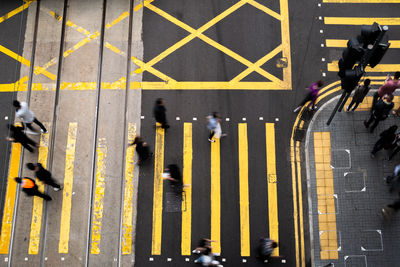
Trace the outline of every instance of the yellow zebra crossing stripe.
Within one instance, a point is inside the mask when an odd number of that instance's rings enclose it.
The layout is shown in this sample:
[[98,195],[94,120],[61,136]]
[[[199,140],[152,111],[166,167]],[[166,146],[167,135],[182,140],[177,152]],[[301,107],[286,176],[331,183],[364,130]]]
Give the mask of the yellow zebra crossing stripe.
[[70,226],[71,211],[72,199],[73,177],[74,166],[75,158],[75,151],[77,132],[77,122],[70,122],[69,124],[66,150],[65,169],[64,179],[63,198],[61,216],[60,230],[59,247],[59,253],[68,253]]
[[[342,39],[326,39],[326,46],[329,47],[338,47],[343,48],[347,47],[347,44],[348,40]],[[400,40],[391,40],[389,41],[390,45],[390,48],[400,48]]]
[[182,204],[182,227],[181,250],[181,254],[187,256],[191,255],[191,232],[192,210],[192,162],[193,158],[192,137],[192,123],[184,123],[184,128],[183,159],[183,184],[188,186],[184,186],[184,198]]
[[376,22],[381,25],[400,25],[400,18],[393,18],[388,17],[386,18],[358,17],[324,17],[324,23],[326,24],[343,25],[365,25],[372,24]]
[[215,241],[213,244],[213,253],[221,253],[220,233],[221,229],[221,199],[220,192],[221,194],[220,183],[220,138],[214,138],[215,142],[211,142],[211,239]]

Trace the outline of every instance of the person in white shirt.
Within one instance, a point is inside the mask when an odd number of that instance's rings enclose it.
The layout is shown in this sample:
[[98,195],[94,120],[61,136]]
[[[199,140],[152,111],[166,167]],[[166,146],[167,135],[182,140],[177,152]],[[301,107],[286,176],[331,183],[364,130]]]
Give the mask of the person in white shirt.
[[24,125],[26,125],[30,130],[35,131],[33,127],[32,126],[32,122],[36,123],[41,129],[42,134],[43,133],[47,133],[47,130],[43,124],[39,121],[37,119],[34,115],[34,114],[29,108],[26,102],[20,102],[14,99],[13,104],[13,105],[16,109],[16,115],[17,117],[22,119]]

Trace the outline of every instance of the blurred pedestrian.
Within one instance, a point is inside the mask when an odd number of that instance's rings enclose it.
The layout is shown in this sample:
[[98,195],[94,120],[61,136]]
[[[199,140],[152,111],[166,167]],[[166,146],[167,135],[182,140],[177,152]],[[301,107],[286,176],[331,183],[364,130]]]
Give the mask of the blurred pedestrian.
[[264,261],[270,258],[274,250],[274,249],[278,247],[278,243],[271,239],[262,237],[262,238],[259,239],[259,242],[257,248],[257,252],[259,257]]
[[387,220],[391,220],[391,219],[396,212],[400,209],[400,198],[399,198],[392,203],[387,205],[381,209],[382,214],[385,219]]
[[216,242],[215,241],[207,238],[201,238],[198,245],[192,252],[196,254],[200,254],[201,252],[205,251],[206,248],[212,248],[211,245],[212,242]]
[[183,189],[183,185],[182,176],[179,167],[175,164],[169,164],[167,168],[164,170],[163,177],[164,180],[169,180],[171,184],[171,186],[177,194],[178,193],[182,193]]
[[160,123],[162,128],[164,129],[168,129],[170,127],[167,122],[166,115],[166,109],[164,105],[164,101],[162,98],[158,98],[156,101],[153,112],[156,122]]
[[293,112],[297,112],[309,101],[311,101],[311,110],[315,110],[317,107],[315,104],[320,90],[323,85],[323,80],[322,82],[321,80],[311,84],[309,88],[307,88],[308,92],[306,96],[296,109],[295,107]]
[[20,102],[14,99],[13,104],[13,105],[16,109],[16,117],[21,118],[23,122],[23,124],[27,126],[30,130],[35,131],[32,125],[33,122],[37,124],[41,129],[42,134],[43,133],[47,133],[47,130],[43,124],[39,121],[37,119],[34,115],[34,114],[29,108],[26,102]]
[[214,256],[216,256],[216,255],[212,253],[212,251],[211,247],[204,247],[204,249],[199,253],[202,255],[193,262],[197,263],[201,263],[203,267],[204,266],[212,266],[223,267],[223,265],[221,265],[219,261],[215,260]]
[[392,125],[391,127],[380,133],[380,137],[376,143],[375,144],[372,151],[371,152],[371,157],[374,158],[377,152],[381,150],[381,149],[385,149],[386,150],[391,149],[396,145],[395,140],[396,142],[396,131],[398,127],[396,125]]
[[43,198],[43,199],[49,201],[53,199],[50,196],[43,193],[38,190],[38,187],[33,179],[32,179],[28,177],[19,178],[21,177],[17,177],[13,179],[22,186],[22,191],[26,193],[27,196],[37,196]]
[[49,171],[44,168],[41,163],[35,163],[37,164],[31,163],[27,163],[26,166],[28,169],[35,172],[35,176],[41,181],[46,184],[52,187],[54,191],[59,191],[63,187],[56,183],[56,182]]
[[208,141],[212,142],[216,142],[215,141],[213,138],[216,134],[217,132],[217,134],[216,138],[220,138],[221,132],[222,132],[220,124],[220,120],[221,120],[218,113],[217,112],[213,112],[213,114],[209,116],[207,116],[207,127],[210,131],[209,138],[208,136]]
[[140,136],[136,136],[133,142],[130,144],[128,145],[136,145],[136,152],[138,153],[139,159],[137,163],[139,165],[140,165],[145,161],[152,157],[153,153],[151,152],[150,151],[148,144],[142,140]]
[[10,137],[5,138],[9,141],[11,141],[17,143],[21,143],[22,146],[26,149],[32,153],[33,153],[34,149],[29,145],[32,145],[36,147],[39,147],[39,145],[34,141],[28,137],[27,136],[24,132],[24,128],[20,126],[16,126],[8,124],[7,127],[9,128],[10,132]]
[[392,174],[392,175],[386,177],[386,183],[391,186],[390,187],[389,191],[391,192],[395,190],[398,191],[399,191],[400,187],[400,164],[396,166]]
[[393,97],[393,95],[384,95],[382,99],[379,99],[376,103],[372,108],[372,111],[369,120],[364,122],[365,127],[368,128],[371,123],[374,122],[370,129],[371,134],[379,123],[381,121],[385,120],[388,116],[394,105],[392,101]]
[[394,79],[391,78],[390,74],[388,74],[386,79],[384,83],[373,96],[373,105],[380,99],[385,95],[392,95],[396,89],[400,87],[400,83],[399,79],[400,77],[400,73],[398,70],[394,75]]
[[347,108],[347,112],[351,111],[350,110],[354,112],[357,108],[360,103],[362,103],[365,97],[368,93],[371,87],[370,86],[370,79],[366,79],[363,85],[358,85],[358,87],[356,89],[351,102]]

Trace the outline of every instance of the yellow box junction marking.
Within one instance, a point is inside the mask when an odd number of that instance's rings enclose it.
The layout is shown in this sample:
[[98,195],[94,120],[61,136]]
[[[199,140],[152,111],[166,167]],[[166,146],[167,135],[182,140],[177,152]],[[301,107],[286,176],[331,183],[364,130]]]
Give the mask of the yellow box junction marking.
[[13,143],[12,146],[11,153],[10,166],[8,178],[7,185],[5,200],[3,212],[2,224],[0,238],[0,254],[9,254],[9,249],[11,234],[13,219],[16,191],[17,187],[17,183],[13,179],[18,176],[19,172],[20,161],[21,151],[21,145],[18,143]]
[[[126,149],[125,168],[125,181],[123,206],[122,229],[122,234],[121,247],[122,255],[128,255],[132,253],[132,247],[133,213],[133,180],[134,162],[134,158],[135,146],[130,146]],[[133,142],[136,135],[136,124],[130,123],[128,125],[128,142],[129,144]]]
[[[34,195],[33,204],[32,215],[30,236],[29,243],[28,254],[38,254],[39,248],[41,228],[41,223],[43,208],[43,199]],[[39,149],[38,162],[41,163],[44,168],[47,168],[48,147],[49,141],[49,134],[48,133],[44,134],[41,134],[40,139],[40,145]],[[44,183],[36,179],[36,183],[40,191],[44,193],[45,186],[44,188]]]
[[[367,72],[395,72],[399,70],[400,68],[400,64],[379,64],[372,68],[368,66],[367,66],[365,70]],[[339,71],[338,62],[339,61],[332,61],[332,63],[328,63],[328,71],[330,71],[334,72]]]
[[331,166],[331,143],[330,132],[314,132],[314,144],[315,166],[316,173],[317,195],[319,227],[321,250],[320,255],[322,260],[333,259],[338,259],[338,244],[337,239],[336,216],[334,194],[333,172]]
[[[279,231],[278,214],[277,191],[277,183],[275,149],[275,132],[274,123],[265,123],[266,135],[266,147],[267,169],[268,195],[269,226],[269,238],[279,243]],[[279,247],[277,247],[272,254],[274,256],[279,256]]]
[[102,227],[103,210],[104,206],[105,183],[105,179],[106,169],[105,160],[107,156],[107,144],[105,138],[99,138],[98,142],[97,151],[97,162],[96,175],[95,194],[93,206],[93,212],[92,223],[91,232],[92,230],[91,239],[91,254],[99,254],[100,252],[101,231]]
[[220,235],[221,225],[221,199],[220,192],[221,194],[220,185],[220,138],[214,138],[215,142],[211,142],[211,239],[215,241],[213,244],[213,253],[221,253]]
[[324,0],[321,2],[326,3],[343,3],[374,3],[380,4],[387,3],[400,3],[400,0]]
[[0,17],[0,23],[1,23],[10,18],[18,14],[26,9],[30,6],[33,1],[27,1],[25,4],[11,11],[5,15]]
[[192,123],[184,123],[184,128],[183,159],[183,184],[188,185],[183,188],[185,197],[182,203],[182,227],[181,250],[181,254],[188,256],[192,254],[191,249],[191,231],[192,209],[192,162],[193,158],[192,137]]
[[[347,47],[347,44],[348,40],[340,39],[326,39],[326,47],[338,47],[343,48]],[[400,48],[400,40],[389,40],[390,46],[390,48]]]
[[66,152],[65,169],[64,179],[63,198],[61,215],[60,230],[59,249],[59,253],[68,253],[69,238],[70,228],[71,208],[72,200],[73,178],[73,174],[75,158],[75,152],[77,132],[77,122],[70,122],[69,124],[67,142]]
[[249,206],[249,196],[248,173],[248,148],[247,127],[247,123],[238,123],[238,140],[239,172],[239,180],[240,212],[240,222],[241,244],[241,257],[250,257],[250,229]]
[[359,17],[324,17],[324,22],[325,24],[344,25],[367,25],[371,24],[372,25],[375,21],[376,22],[381,25],[400,25],[400,18],[381,18]]
[[165,132],[163,128],[156,126],[155,152],[154,175],[154,181],[153,204],[153,210],[152,233],[152,246],[151,255],[160,255],[161,253],[162,222],[163,198],[163,180],[162,176],[164,165],[164,138]]

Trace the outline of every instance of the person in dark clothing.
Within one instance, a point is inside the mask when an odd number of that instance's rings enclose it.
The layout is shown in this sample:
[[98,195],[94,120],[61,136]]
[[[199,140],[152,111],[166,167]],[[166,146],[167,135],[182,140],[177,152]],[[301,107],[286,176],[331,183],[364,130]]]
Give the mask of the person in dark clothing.
[[258,256],[264,261],[271,257],[272,253],[273,253],[274,249],[278,247],[278,243],[268,238],[263,238],[263,237],[259,239],[259,243],[257,247]]
[[164,101],[162,98],[158,98],[160,99],[157,99],[153,111],[156,122],[160,123],[162,128],[164,129],[168,129],[169,127],[166,117],[166,109],[164,105]]
[[50,172],[43,167],[42,164],[39,163],[35,164],[31,163],[27,163],[26,165],[28,169],[34,171],[37,178],[44,183],[50,186],[52,186],[54,191],[59,191],[63,187],[56,183],[52,176]]
[[6,126],[9,128],[11,137],[7,137],[7,140],[18,143],[22,143],[20,144],[26,149],[32,153],[33,153],[34,150],[33,149],[30,145],[37,147],[39,147],[39,145],[34,141],[29,138],[24,132],[24,128],[20,126],[17,126],[11,125],[10,124]]
[[391,110],[393,109],[394,105],[392,102],[393,96],[391,95],[386,95],[381,99],[376,102],[376,103],[372,108],[371,116],[370,117],[368,121],[364,121],[365,128],[369,128],[369,125],[373,122],[374,122],[370,129],[371,134],[373,131],[379,123],[381,121],[385,120],[388,116]]
[[136,145],[136,152],[137,152],[139,157],[138,164],[139,165],[140,165],[145,161],[152,157],[153,153],[151,152],[150,151],[149,147],[146,142],[143,141],[140,136],[136,136],[134,140],[130,145]]
[[43,199],[49,201],[53,199],[50,196],[43,193],[38,190],[38,187],[33,179],[32,179],[28,177],[19,178],[21,177],[17,177],[13,179],[22,186],[22,191],[26,193],[26,195],[31,196],[37,196],[43,198]]
[[397,135],[396,136],[396,131],[398,127],[395,125],[393,125],[381,133],[380,132],[380,137],[378,141],[375,144],[372,151],[371,152],[371,157],[374,158],[376,153],[382,149],[388,150],[389,149],[394,148]]
[[386,183],[391,186],[390,187],[389,191],[392,192],[395,190],[398,191],[400,191],[400,164],[396,166],[392,174],[386,177]]
[[175,164],[170,164],[165,170],[163,176],[165,180],[169,180],[171,182],[171,186],[174,188],[177,193],[182,192],[183,188],[183,185],[182,176],[178,166]]
[[381,211],[383,216],[386,220],[390,220],[393,216],[395,212],[397,212],[400,208],[400,198],[396,200],[393,203],[389,204],[384,207],[383,207]]
[[[359,85],[355,91],[351,102],[347,108],[347,112],[351,111],[350,110],[354,112],[357,108],[360,103],[363,102],[363,101],[365,97],[368,93],[371,87],[370,86],[370,79],[366,79],[363,85]],[[353,106],[354,104],[354,108]]]

